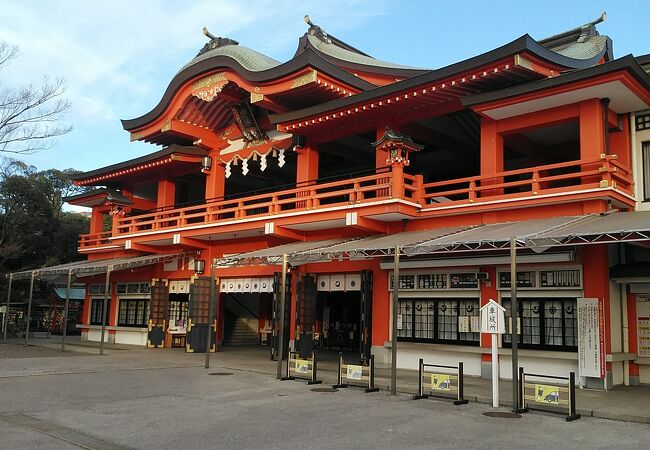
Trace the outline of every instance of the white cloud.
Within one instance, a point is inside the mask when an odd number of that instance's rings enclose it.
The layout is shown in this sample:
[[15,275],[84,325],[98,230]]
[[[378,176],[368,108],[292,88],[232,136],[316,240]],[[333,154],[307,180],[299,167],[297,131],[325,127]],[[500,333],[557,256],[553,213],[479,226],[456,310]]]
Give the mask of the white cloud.
[[[74,134],[60,140],[66,146],[56,155],[35,155],[26,159],[37,165],[55,163],[66,167],[78,165],[74,145],[83,145],[85,151],[93,145],[94,136],[109,129],[115,138],[112,147],[118,149],[132,149],[118,119],[137,117],[149,111],[158,101],[177,70],[195,55],[207,40],[200,30],[205,25],[216,35],[234,38],[244,45],[281,60],[288,60],[295,51],[298,39],[307,29],[301,17],[307,13],[320,25],[330,32],[359,27],[376,15],[384,13],[383,0],[352,0],[328,3],[312,1],[303,2],[298,9],[294,1],[260,0],[203,0],[191,2],[157,1],[40,1],[20,2],[0,0],[3,24],[0,30],[0,39],[20,46],[21,56],[0,74],[0,84],[15,86],[32,82],[38,83],[43,75],[65,78],[68,86],[67,97],[73,104],[67,119],[75,128]],[[126,150],[123,157],[112,151],[112,161],[98,160],[94,167],[134,157]],[[107,148],[107,142],[96,144]]]

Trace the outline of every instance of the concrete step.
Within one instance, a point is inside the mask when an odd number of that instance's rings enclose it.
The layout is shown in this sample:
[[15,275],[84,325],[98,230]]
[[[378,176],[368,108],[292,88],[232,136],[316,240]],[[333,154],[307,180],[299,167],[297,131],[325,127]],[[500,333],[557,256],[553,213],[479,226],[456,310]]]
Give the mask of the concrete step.
[[256,345],[259,341],[258,334],[248,324],[244,319],[237,319],[225,330],[224,343],[230,345]]

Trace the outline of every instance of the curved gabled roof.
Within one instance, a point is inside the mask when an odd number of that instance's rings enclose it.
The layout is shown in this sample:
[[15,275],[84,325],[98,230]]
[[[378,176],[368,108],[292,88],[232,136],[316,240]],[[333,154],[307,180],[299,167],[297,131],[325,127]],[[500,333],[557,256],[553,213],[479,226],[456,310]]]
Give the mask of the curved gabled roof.
[[428,71],[430,69],[419,68],[397,64],[376,59],[362,52],[349,50],[350,46],[337,44],[337,40],[330,39],[326,41],[314,35],[307,33],[300,39],[296,56],[307,49],[312,49],[319,54],[325,59],[338,66],[360,71],[400,77],[411,77]]
[[505,45],[468,59],[439,69],[428,71],[416,76],[384,86],[379,87],[348,97],[342,98],[325,103],[281,114],[275,114],[270,117],[271,123],[276,124],[302,119],[314,115],[345,108],[360,102],[398,93],[406,89],[410,89],[467,71],[513,55],[525,52],[550,63],[568,69],[583,69],[597,65],[607,51],[605,47],[588,59],[575,59],[551,50],[534,40],[530,35],[526,34]]
[[246,47],[237,45],[227,45],[211,49],[199,54],[179,70],[177,74],[194,65],[206,60],[220,56],[228,57],[234,60],[244,69],[251,72],[259,72],[267,70],[282,64],[282,63],[274,59],[256,51]]
[[[356,89],[362,93],[317,105],[311,108],[321,109],[325,106],[349,104],[364,95],[383,95],[385,88],[389,91],[403,89],[409,85],[436,78],[500,58],[525,51],[562,69],[583,69],[612,59],[611,39],[598,34],[594,25],[604,18],[538,42],[527,35],[501,47],[478,56],[437,70],[430,70],[400,65],[375,59],[325,32],[306,18],[310,27],[308,31],[300,40],[297,52],[289,61],[281,63],[252,49],[240,46],[234,41],[209,35],[212,39],[201,52],[180,70],[171,81],[160,101],[151,111],[139,117],[122,121],[123,128],[130,131],[144,126],[158,118],[165,110],[178,90],[191,79],[221,69],[230,69],[252,84],[270,82],[293,74],[310,66]],[[354,75],[353,71],[365,72],[407,79],[378,88],[375,84]],[[287,113],[299,116],[304,110]]]
[[606,19],[606,13],[603,12],[599,18],[595,20],[575,28],[552,36],[539,41],[540,44],[549,49],[564,56],[576,59],[590,59],[597,55],[602,54],[606,62],[613,59],[612,42],[607,36],[601,36],[598,32],[595,26]]
[[235,49],[228,49],[228,47],[240,47],[234,44],[219,48],[228,50],[219,51],[211,50],[195,58],[176,74],[170,83],[158,104],[149,112],[137,118],[121,120],[124,130],[131,130],[141,127],[156,119],[164,111],[174,95],[185,83],[203,74],[220,69],[230,69],[236,72],[245,79],[252,83],[261,83],[271,81],[295,73],[308,66],[324,72],[349,85],[363,91],[376,86],[334,65],[309,48],[287,62],[260,70],[252,70],[253,68],[261,69],[264,64],[271,65],[272,59],[252,50],[242,47],[243,51]]

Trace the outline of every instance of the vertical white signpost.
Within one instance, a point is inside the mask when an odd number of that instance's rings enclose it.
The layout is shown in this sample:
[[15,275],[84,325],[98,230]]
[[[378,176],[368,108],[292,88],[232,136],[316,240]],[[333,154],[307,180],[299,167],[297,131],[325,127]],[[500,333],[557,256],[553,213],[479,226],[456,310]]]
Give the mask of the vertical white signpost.
[[481,332],[491,334],[492,356],[492,379],[493,407],[499,407],[499,367],[498,354],[497,335],[505,333],[505,325],[504,308],[491,298],[488,303],[481,307]]

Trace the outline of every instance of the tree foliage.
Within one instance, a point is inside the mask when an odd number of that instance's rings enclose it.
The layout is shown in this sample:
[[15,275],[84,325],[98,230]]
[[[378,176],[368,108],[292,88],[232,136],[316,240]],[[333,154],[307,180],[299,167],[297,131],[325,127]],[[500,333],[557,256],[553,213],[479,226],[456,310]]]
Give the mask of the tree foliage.
[[79,234],[88,232],[88,218],[79,214],[64,211],[62,198],[79,192],[79,188],[73,186],[70,175],[77,172],[71,169],[38,171],[35,167],[13,160],[6,160],[0,166],[0,273],[69,262],[80,258],[77,252],[77,242]]
[[[71,105],[63,96],[66,89],[65,82],[61,79],[51,80],[45,77],[40,84],[29,84],[18,87],[4,87],[0,82],[0,152],[19,154],[29,154],[49,148],[53,145],[53,138],[63,135],[71,131],[71,127],[62,123],[62,118]],[[18,55],[18,48],[0,40],[0,74]]]

